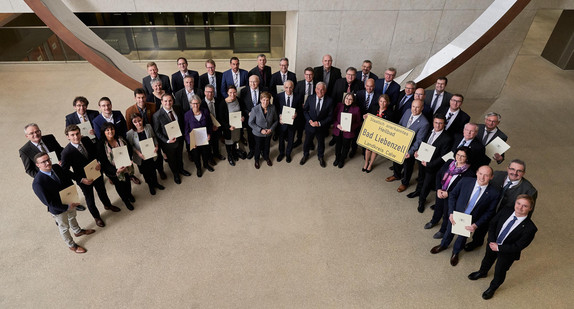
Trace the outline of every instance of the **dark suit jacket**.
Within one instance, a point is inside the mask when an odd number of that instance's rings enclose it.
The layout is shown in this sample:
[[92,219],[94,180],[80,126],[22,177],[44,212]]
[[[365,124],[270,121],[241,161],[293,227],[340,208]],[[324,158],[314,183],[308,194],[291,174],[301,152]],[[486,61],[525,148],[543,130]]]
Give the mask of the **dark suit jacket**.
[[[271,76],[271,79],[269,87],[269,91],[275,96],[277,93],[276,86],[279,85],[283,85],[283,83],[280,70]],[[297,83],[296,74],[288,70],[287,75],[287,80],[291,80],[293,83],[294,87],[295,87]]]
[[[106,138],[98,141],[97,146],[97,154],[98,160],[101,165],[101,170],[104,174],[110,178],[117,177],[116,172],[117,172],[117,168],[122,166],[117,166],[108,160],[105,149],[107,142]],[[130,159],[133,157],[133,151],[132,146],[128,143],[126,139],[118,136],[117,139],[120,140],[120,138],[125,146],[126,144],[128,151]]]
[[[347,92],[349,83],[348,85],[346,78],[340,78],[340,79],[336,81],[333,87],[332,94],[331,98],[333,99],[335,103],[339,103],[343,101],[343,94]],[[351,84],[351,91],[352,93],[356,93],[361,90],[362,85],[361,81],[353,80]]]
[[[112,113],[114,121],[115,131],[116,129],[116,135],[125,138],[127,131],[127,124],[125,119],[121,112],[113,109]],[[106,121],[101,114],[95,118],[93,122],[95,135],[99,139],[101,139],[101,128]]]
[[[183,79],[184,79],[180,71],[177,71],[171,75],[171,91],[174,93],[184,88],[184,83]],[[189,70],[187,72],[188,76],[191,76],[194,80],[194,89],[198,89],[199,79],[199,75],[197,71]]]
[[[486,188],[483,194],[479,198],[470,214],[472,215],[472,223],[473,223],[480,227],[481,226],[488,223],[495,213],[496,204],[498,200],[499,192],[491,183]],[[463,178],[449,194],[448,201],[449,215],[456,211],[464,213],[471,198],[471,195],[477,180],[474,178]]]
[[[469,115],[462,110],[459,110],[457,116],[453,119],[450,121],[452,122],[448,129],[446,130],[449,134],[454,136],[456,134],[462,134],[465,124],[469,123],[471,119]],[[446,117],[448,116],[450,105],[446,105],[448,106],[443,106],[437,110],[437,113],[440,113]]]
[[[504,141],[506,142],[508,138],[506,134],[501,131],[498,127],[496,132],[493,136],[489,136],[489,141],[485,144],[483,144],[485,147],[497,137],[499,137]],[[482,142],[485,132],[485,125],[483,124],[479,124],[478,127],[477,139],[478,139]],[[499,164],[503,162],[505,154],[502,154],[503,159],[501,161],[497,162]],[[489,164],[492,159],[493,158],[491,158],[487,158],[489,159]]]
[[[482,165],[486,165],[487,159],[485,155],[485,149],[481,142],[476,138],[471,141],[471,143],[466,147],[469,147],[471,151],[470,158],[468,158],[468,162],[471,164],[471,168],[475,171]],[[456,134],[453,139],[453,147],[452,149],[453,153],[456,153],[456,150],[464,137],[462,134]]]
[[[231,69],[228,70],[222,73],[222,76],[220,92],[222,94],[223,98],[227,98],[227,87],[230,85],[234,85],[234,81],[233,76]],[[248,87],[248,74],[247,70],[239,69],[239,75],[240,81],[239,79],[240,86],[244,86]]]
[[[434,94],[434,89],[432,90],[426,90],[425,93],[425,98],[424,102],[425,110],[427,110],[428,114],[427,113],[427,118],[432,118],[432,115],[434,115],[434,112],[430,109]],[[438,109],[436,109],[437,111],[441,108],[445,106],[448,108],[450,100],[452,96],[452,94],[446,91],[445,90],[441,102],[437,102],[436,104],[440,104]]]
[[[318,129],[328,129],[332,121],[332,113],[334,108],[334,104],[331,98],[325,95],[322,99],[322,104],[320,112],[316,110],[316,103],[317,99],[316,95],[310,95],[304,105],[303,110],[306,122],[306,130],[310,131],[314,131]],[[320,127],[312,127],[309,123],[310,120],[314,121],[318,121],[320,123]]]
[[72,174],[72,178],[80,185],[82,178],[86,177],[84,169],[85,166],[95,159],[97,159],[97,150],[95,145],[91,141],[88,137],[82,137],[81,142],[88,155],[88,158],[84,157],[77,148],[70,143],[66,146],[62,152],[62,168],[66,170],[73,169]]
[[[389,85],[386,92],[384,94],[388,95],[390,99],[390,102],[389,102],[392,106],[396,106],[400,99],[399,95],[400,97],[401,88],[399,84],[393,80]],[[384,77],[375,81],[375,92],[380,93],[378,94],[383,94],[383,90],[385,81]]]
[[[66,127],[73,124],[77,124],[81,123],[76,111],[67,115],[66,116]],[[93,121],[99,114],[100,113],[94,110],[86,110],[86,114],[93,128]]]
[[[248,116],[254,106],[260,103],[259,100],[262,92],[265,91],[262,87],[259,87],[259,91],[258,95],[259,95],[258,101],[255,105],[253,102],[253,99],[251,95],[251,88],[247,86],[247,87],[243,88],[241,92],[240,98],[238,100],[241,106],[242,106],[242,109]],[[249,121],[245,118],[245,122]]]
[[248,74],[248,77],[255,75],[259,77],[260,81],[260,86],[265,87],[263,88],[268,88],[270,87],[272,72],[271,74],[271,69],[269,66],[265,65],[263,70],[264,76],[265,77],[262,76],[258,66],[255,67],[250,70]]
[[[415,132],[415,137],[414,135],[413,141],[408,151],[408,152],[411,157],[415,154],[413,153],[418,150],[420,145],[424,138],[428,133],[430,126],[426,118],[421,114],[416,121],[413,122],[409,128]],[[406,128],[408,123],[409,119],[412,114],[409,109],[403,116],[399,122],[399,126],[400,125]]]
[[[156,111],[156,104],[154,103],[147,102],[145,103],[146,109],[146,113],[145,118],[143,114],[142,117],[144,122],[144,126],[146,124],[152,124],[152,119],[153,115]],[[127,129],[129,130],[134,129],[134,125],[131,121],[131,115],[134,114],[141,114],[136,104],[134,104],[126,109],[126,113],[125,113],[127,120],[126,119],[127,125]]]
[[[171,94],[172,90],[170,85],[170,81],[168,76],[162,74],[158,74],[158,76],[162,82],[162,89],[167,93]],[[153,92],[153,88],[151,86],[151,78],[148,74],[148,76],[144,77],[142,81],[142,85],[144,89],[148,95],[152,93]]]
[[48,210],[51,214],[58,215],[68,210],[68,205],[63,205],[60,197],[59,192],[73,184],[70,172],[61,168],[58,164],[52,164],[52,171],[56,174],[60,181],[60,183],[51,178],[51,177],[40,172],[35,177],[32,186],[35,193],[43,204],[47,206]]
[[[505,191],[499,202],[498,207],[498,211],[500,211],[504,208],[514,209],[514,206],[517,196],[522,194],[526,194],[532,197],[535,203],[537,199],[537,190],[528,180],[523,177],[519,183],[519,184],[512,187]],[[493,180],[491,181],[492,185],[502,191],[505,182],[507,177],[507,171],[495,171],[494,174]],[[534,209],[535,204],[534,203],[533,209],[530,213],[530,215],[533,213]]]
[[[330,72],[329,84],[327,86],[326,96],[332,97],[333,90],[335,82],[342,77],[340,69],[336,67],[332,66]],[[323,66],[319,66],[314,68],[314,82],[315,86],[318,82],[322,82],[324,77],[323,74]]]
[[[223,101],[222,101],[217,112],[217,114],[216,119],[220,122],[221,126],[220,128],[225,139],[231,139],[231,134],[229,120],[229,113],[228,106],[227,102]],[[245,119],[246,121],[248,120],[248,116],[245,112],[243,108],[241,108],[242,115]],[[239,103],[241,107],[241,103],[239,102]]]
[[371,102],[368,108],[366,106],[367,93],[366,90],[362,90],[358,91],[355,98],[356,102],[356,103],[360,108],[362,116],[363,115],[369,113],[376,115],[378,111],[379,108],[378,99],[380,95],[374,91],[374,92],[369,95],[371,95],[370,102]]
[[[220,72],[217,71],[213,74],[215,74],[216,84],[215,94],[213,94],[217,97],[221,96],[222,75],[224,75]],[[203,73],[199,78],[199,84],[198,88],[204,91],[206,85],[210,84],[209,77],[207,73]],[[227,92],[226,89],[225,92]]]
[[[361,70],[359,70],[356,75],[356,77],[355,79],[363,83],[364,86],[364,82],[362,80],[362,74],[363,74]],[[367,79],[371,78],[375,80],[375,82],[379,79],[377,75],[371,72],[370,72],[368,77],[367,78]]]
[[[277,111],[278,119],[280,115],[281,115],[283,111],[283,107],[286,106],[285,92],[281,92],[277,94],[275,103],[274,103],[277,107]],[[303,107],[302,100],[299,100],[299,97],[295,96],[294,92],[292,96],[291,107],[296,109],[297,118],[298,117],[302,116],[303,111]],[[283,124],[279,124],[281,129],[282,130],[286,130],[290,128],[294,128],[294,125]]]
[[[299,101],[304,103],[304,99],[306,87],[306,80],[303,80],[296,83],[294,92],[296,96],[297,96]],[[313,85],[312,95],[313,93],[314,95],[314,89],[316,85],[315,79],[312,83]]]
[[[161,145],[165,145],[169,139],[169,138],[165,130],[165,125],[172,121],[168,113],[161,107],[153,116],[153,124],[154,132],[158,141]],[[173,104],[172,109],[175,114],[182,133],[184,132],[184,116],[180,107]],[[176,139],[182,141],[183,140],[183,136]]]
[[[448,161],[444,163],[440,169],[438,171],[436,175],[436,185],[435,190],[443,189],[442,188],[442,186],[441,181],[445,174],[448,170],[450,163],[455,159],[449,159]],[[451,192],[456,186],[460,180],[467,177],[471,178],[475,177],[474,171],[473,170],[469,168],[463,173],[454,180],[449,187],[448,186],[447,192]]]
[[396,105],[393,105],[392,108],[395,114],[395,117],[397,117],[397,121],[399,121],[406,111],[410,111],[411,109],[412,103],[414,100],[414,92],[409,99],[405,99],[405,101],[401,107],[399,107],[400,102],[402,101],[405,96],[404,90],[403,92],[402,90],[397,101]]
[[[184,116],[186,112],[190,110],[190,104],[188,100],[187,95],[185,88],[183,88],[174,94],[174,106],[179,106],[182,110]],[[203,94],[202,90],[194,89],[194,94],[197,95],[203,100]]]
[[[452,145],[452,137],[443,131],[438,138],[436,138],[432,145],[435,147],[435,150],[430,161],[426,164],[426,171],[432,173],[436,172],[441,167],[444,162],[441,157],[450,151],[451,151]],[[424,137],[423,141],[427,142],[433,130],[429,130],[428,134]]]
[[[526,218],[524,221],[508,234],[502,245],[498,245],[499,260],[500,259],[520,260],[521,251],[527,247],[531,243],[534,238],[537,228],[530,218]],[[499,235],[505,222],[513,213],[515,209],[505,209],[499,212],[492,220],[490,224],[488,238],[488,242],[496,242]]]
[[[38,169],[33,159],[36,154],[40,153],[40,151],[30,140],[26,144],[19,149],[19,155],[21,159],[25,169],[26,173],[32,177],[35,177],[38,172]],[[58,159],[61,159],[61,153],[63,149],[52,134],[42,136],[41,140],[50,152],[55,150]],[[59,162],[52,162],[53,164],[57,164]]]

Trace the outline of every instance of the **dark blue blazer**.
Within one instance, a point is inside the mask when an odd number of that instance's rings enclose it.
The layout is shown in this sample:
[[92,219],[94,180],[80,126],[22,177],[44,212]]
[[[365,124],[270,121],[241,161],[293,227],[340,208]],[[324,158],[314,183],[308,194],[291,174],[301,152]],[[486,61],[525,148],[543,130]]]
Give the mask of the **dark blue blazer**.
[[[278,94],[277,93],[276,88],[277,85],[283,85],[283,81],[282,80],[280,71],[278,71],[271,76],[271,81],[269,87],[269,91],[274,95]],[[297,84],[296,74],[288,70],[287,75],[287,80],[291,80],[293,82],[294,88]]]
[[73,184],[71,174],[70,172],[63,169],[57,164],[52,164],[52,171],[56,174],[60,181],[60,183],[56,181],[49,176],[41,172],[36,175],[32,184],[33,190],[43,204],[47,206],[48,210],[51,214],[58,215],[68,210],[68,205],[63,205],[60,197],[59,192]]
[[379,93],[379,94],[387,94],[389,97],[391,102],[390,102],[392,106],[396,106],[398,103],[400,98],[399,97],[401,90],[401,88],[399,84],[393,80],[388,87],[386,92],[384,93],[383,92],[383,91],[385,80],[384,78],[375,81],[375,92]]
[[366,107],[366,103],[367,95],[366,90],[361,90],[357,92],[355,99],[357,104],[360,108],[362,116],[368,113],[375,115],[376,115],[379,109],[378,99],[380,95],[374,91],[371,94],[371,102],[368,108]]
[[[488,224],[491,218],[494,216],[499,195],[498,189],[490,183],[476,203],[471,213],[472,217],[472,223],[473,223],[480,227],[484,224]],[[477,180],[474,178],[464,177],[449,194],[448,201],[449,215],[453,213],[454,210],[464,213],[471,198],[471,195]]]
[[[363,83],[364,86],[364,83],[362,81],[362,74],[363,74],[361,70],[357,71],[356,77],[355,79]],[[379,79],[377,75],[371,72],[370,71],[368,78],[371,78],[375,80],[375,82]]]
[[[531,243],[534,238],[537,228],[530,218],[526,218],[522,223],[512,230],[501,245],[498,245],[498,257],[503,262],[515,260],[520,260],[521,251],[527,247]],[[492,220],[489,227],[488,242],[496,242],[502,228],[507,219],[513,214],[514,210],[513,208],[508,208],[500,211]]]
[[[475,172],[480,166],[488,164],[488,159],[485,154],[485,148],[479,140],[475,137],[467,147],[471,149],[470,158],[466,158],[471,165],[471,167]],[[452,149],[453,153],[456,153],[456,150],[464,137],[463,134],[455,134],[453,138],[453,147]]]
[[[66,116],[66,127],[73,124],[77,124],[81,123],[81,122],[76,112],[74,112],[67,115]],[[94,110],[86,110],[86,113],[90,122],[93,128],[93,121],[99,114],[99,112]]]
[[[171,75],[171,88],[173,93],[175,93],[180,90],[184,88],[184,84],[183,77],[180,71],[177,71]],[[188,71],[188,76],[191,76],[194,80],[194,89],[198,89],[199,81],[199,75],[197,71],[189,70]]]
[[411,110],[411,106],[413,101],[414,101],[414,93],[412,94],[410,98],[406,99],[406,100],[400,108],[399,106],[401,101],[405,96],[405,95],[404,91],[401,91],[398,99],[396,103],[392,105],[392,108],[398,121],[406,111]]
[[[114,121],[115,131],[116,129],[116,135],[121,137],[126,138],[127,129],[127,125],[126,121],[124,117],[120,111],[114,110],[112,113]],[[93,126],[97,139],[101,139],[101,128],[106,121],[101,114],[93,120]]]
[[[166,93],[171,94],[172,92],[170,84],[170,81],[168,76],[162,74],[158,74],[158,76],[162,82],[162,88]],[[142,81],[142,85],[144,89],[148,95],[152,93],[154,91],[153,90],[151,86],[151,78],[148,74],[148,76],[144,77]]]
[[322,105],[320,111],[316,111],[316,95],[310,95],[307,99],[303,107],[303,112],[305,117],[306,123],[306,130],[310,131],[314,131],[318,128],[312,127],[309,123],[309,121],[318,121],[322,125],[318,129],[328,129],[332,121],[332,114],[334,107],[333,100],[327,96],[323,97]]
[[[222,73],[221,87],[220,92],[222,94],[223,98],[227,98],[227,87],[230,85],[234,85],[233,75],[231,69],[228,70]],[[240,86],[248,86],[248,74],[247,70],[239,69],[240,81]]]

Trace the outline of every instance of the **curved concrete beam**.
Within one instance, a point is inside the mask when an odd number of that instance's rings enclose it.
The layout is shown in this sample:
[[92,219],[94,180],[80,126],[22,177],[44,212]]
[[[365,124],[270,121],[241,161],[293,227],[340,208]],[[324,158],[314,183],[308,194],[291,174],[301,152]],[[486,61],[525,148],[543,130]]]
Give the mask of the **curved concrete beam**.
[[104,73],[123,85],[132,90],[141,86],[141,79],[147,74],[145,70],[136,65],[107,44],[92,31],[81,21],[77,18],[71,10],[60,0],[24,0],[40,19],[64,42],[81,56]]

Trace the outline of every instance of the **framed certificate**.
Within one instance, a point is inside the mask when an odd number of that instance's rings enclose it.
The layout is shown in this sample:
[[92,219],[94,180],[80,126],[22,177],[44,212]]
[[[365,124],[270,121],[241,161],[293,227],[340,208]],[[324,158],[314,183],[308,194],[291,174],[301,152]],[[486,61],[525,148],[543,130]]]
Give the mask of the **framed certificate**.
[[428,162],[431,160],[436,148],[436,147],[424,142],[421,142],[421,143],[417,152],[418,156],[416,159],[420,161]]
[[94,139],[95,137],[95,135],[94,134],[90,134],[90,130],[92,130],[93,129],[91,124],[89,123],[91,122],[84,122],[77,124],[81,131],[81,135],[89,137],[90,139]]
[[229,120],[230,126],[232,126],[236,128],[242,128],[241,113],[241,111],[237,111],[239,112],[233,112],[229,113]]
[[206,127],[200,127],[202,128],[197,128],[193,129],[190,133],[190,148],[194,148],[195,146],[199,146],[208,145],[209,141],[208,142],[208,137],[206,129]]
[[86,176],[86,179],[90,179],[95,180],[101,176],[101,172],[100,170],[96,170],[96,168],[98,164],[97,160],[93,159],[95,160],[92,161],[84,167],[84,171]]
[[175,120],[165,125],[165,129],[169,139],[177,138],[182,136],[182,134],[178,123],[177,120]]
[[497,137],[491,141],[485,148],[485,152],[487,157],[492,159],[493,158],[495,153],[497,153],[501,155],[509,149],[510,149],[510,146],[499,137]]
[[465,227],[468,226],[472,225],[472,215],[463,213],[461,212],[453,211],[453,218],[456,224],[452,225],[452,233],[458,235],[464,236],[466,237],[470,237],[470,231],[466,230]]
[[285,106],[283,106],[282,114],[281,115],[281,119],[284,124],[293,125],[293,121],[294,121],[293,117],[295,113],[295,109],[291,107]]
[[113,159],[115,167],[117,168],[129,166],[132,164],[127,147],[128,146],[121,146],[112,149]]
[[340,124],[345,132],[350,132],[351,130],[352,115],[351,113],[341,112],[340,120]]
[[139,141],[140,149],[141,147],[141,152],[145,159],[145,160],[156,157],[158,155],[155,151],[155,145],[153,141],[153,138],[147,138],[147,139]]
[[67,205],[74,203],[78,203],[80,202],[75,184],[70,186],[64,189],[59,192],[62,204]]

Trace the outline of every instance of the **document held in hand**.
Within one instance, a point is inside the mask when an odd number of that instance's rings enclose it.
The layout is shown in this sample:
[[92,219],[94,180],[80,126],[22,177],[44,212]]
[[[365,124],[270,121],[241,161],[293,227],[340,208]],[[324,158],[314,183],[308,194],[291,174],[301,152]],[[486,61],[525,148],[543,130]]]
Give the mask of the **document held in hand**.
[[295,113],[295,109],[291,107],[285,106],[283,106],[282,114],[281,115],[281,119],[283,123],[284,124],[293,125],[293,121],[294,121],[293,117]]
[[84,167],[84,171],[86,176],[86,179],[90,179],[95,180],[101,176],[101,172],[100,170],[96,170],[96,168],[98,164],[97,160],[93,159],[95,160],[92,161]]
[[152,158],[157,157],[157,153],[155,151],[155,145],[152,138],[148,138],[139,142],[141,150],[142,155],[144,156],[145,160]]
[[165,129],[169,139],[177,138],[181,136],[182,136],[182,134],[178,123],[177,120],[175,120],[165,125]]
[[463,213],[461,212],[453,211],[453,218],[456,224],[452,225],[452,230],[451,230],[453,234],[459,235],[467,237],[470,237],[470,231],[466,230],[465,227],[468,226],[472,225],[472,215]]
[[206,129],[206,127],[202,127],[200,128],[194,128],[190,133],[190,148],[194,149],[197,145],[198,146],[208,145],[209,141],[208,142],[208,137]]
[[95,135],[94,134],[90,134],[90,130],[92,130],[93,129],[91,124],[89,123],[91,122],[84,122],[77,124],[81,131],[81,135],[89,137],[90,139],[94,139],[95,137]]
[[351,113],[341,112],[340,123],[341,126],[345,132],[349,132],[351,131],[352,115]]
[[239,112],[233,112],[229,113],[229,120],[230,126],[232,126],[236,128],[242,128],[241,113],[241,111],[237,111]]
[[497,137],[491,141],[487,146],[486,144],[485,150],[486,156],[491,159],[493,158],[495,153],[497,153],[501,155],[505,152],[511,147],[499,137]]
[[67,205],[74,203],[80,203],[79,199],[75,184],[70,186],[64,189],[59,192],[62,204]]
[[117,168],[130,166],[132,163],[127,147],[128,146],[121,146],[112,149],[113,159],[115,167]]
[[424,142],[421,142],[421,143],[417,152],[418,156],[418,157],[415,158],[420,161],[429,162],[432,158],[433,155],[436,148],[436,147]]

